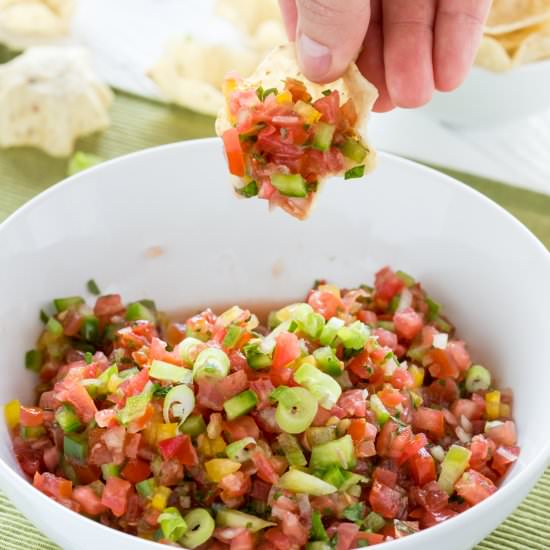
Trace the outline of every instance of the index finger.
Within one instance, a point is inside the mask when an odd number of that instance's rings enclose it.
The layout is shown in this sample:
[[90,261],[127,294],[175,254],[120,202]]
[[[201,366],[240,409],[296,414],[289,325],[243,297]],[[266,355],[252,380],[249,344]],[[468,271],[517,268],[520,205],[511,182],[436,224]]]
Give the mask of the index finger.
[[435,31],[433,61],[434,65],[434,76],[436,88],[441,91],[449,91],[454,89],[462,83],[471,67],[482,36],[484,26],[492,0],[440,0],[435,23]]
[[290,42],[294,42],[296,38],[297,18],[297,9],[295,0],[279,0],[280,7],[288,38]]

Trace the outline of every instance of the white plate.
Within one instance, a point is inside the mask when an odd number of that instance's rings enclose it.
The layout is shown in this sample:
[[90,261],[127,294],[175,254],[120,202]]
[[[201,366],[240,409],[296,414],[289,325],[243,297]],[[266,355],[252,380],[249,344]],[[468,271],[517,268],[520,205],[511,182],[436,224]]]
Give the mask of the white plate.
[[[550,427],[546,421],[548,411],[550,300],[550,256],[538,240],[505,211],[475,191],[435,171],[383,154],[377,172],[363,180],[335,181],[328,184],[311,219],[303,224],[281,212],[267,213],[265,202],[232,198],[220,144],[216,139],[178,144],[141,152],[104,164],[76,176],[40,195],[0,226],[0,404],[15,398],[31,402],[35,378],[23,369],[23,352],[31,347],[41,327],[36,314],[52,297],[82,293],[86,281],[93,276],[104,292],[121,292],[125,301],[150,296],[164,309],[233,302],[290,299],[302,297],[315,278],[324,277],[342,286],[371,281],[375,270],[388,263],[416,276],[445,309],[471,347],[475,357],[494,370],[500,385],[515,388],[515,410],[522,453],[505,484],[496,494],[468,512],[437,527],[387,545],[388,550],[414,548],[460,550],[470,547],[490,532],[521,501],[543,471],[550,457]],[[107,528],[69,511],[33,489],[19,473],[4,423],[0,421],[0,487],[37,526],[66,550],[142,550],[161,547]]]

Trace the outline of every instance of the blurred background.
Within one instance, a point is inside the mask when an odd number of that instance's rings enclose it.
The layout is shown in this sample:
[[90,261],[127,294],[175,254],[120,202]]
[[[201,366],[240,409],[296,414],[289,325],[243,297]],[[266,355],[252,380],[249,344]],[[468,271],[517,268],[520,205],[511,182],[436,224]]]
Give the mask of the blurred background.
[[[89,164],[149,146],[213,134],[212,117],[223,101],[219,88],[225,71],[233,68],[244,74],[251,71],[266,50],[286,39],[275,0],[51,0],[0,0],[0,190],[12,197],[8,205],[0,204],[0,218],[42,189]],[[534,18],[526,11],[534,2],[520,0],[512,4],[525,10],[506,14],[489,29],[475,67],[463,88],[451,94],[438,94],[429,106],[413,111],[399,110],[372,117],[369,129],[371,142],[379,149],[435,165],[483,176],[505,183],[550,194],[550,46],[550,5]]]

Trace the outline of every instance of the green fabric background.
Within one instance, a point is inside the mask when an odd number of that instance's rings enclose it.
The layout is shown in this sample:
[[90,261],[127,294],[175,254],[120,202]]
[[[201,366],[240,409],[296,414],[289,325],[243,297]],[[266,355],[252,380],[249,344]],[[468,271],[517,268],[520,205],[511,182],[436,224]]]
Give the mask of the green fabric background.
[[[150,101],[122,93],[117,93],[112,112],[112,125],[105,133],[80,140],[77,145],[78,149],[97,154],[107,159],[149,147],[189,139],[210,136],[213,132],[212,119],[179,108]],[[50,157],[36,150],[22,148],[0,151],[0,221],[28,200],[65,176],[67,161]],[[489,537],[477,546],[478,550],[550,550],[550,468],[520,507]],[[520,189],[476,176],[438,167],[443,171],[484,193],[507,209],[532,230],[546,246],[550,249],[550,196]],[[0,550],[59,550],[57,546],[50,542],[42,535],[0,493]]]

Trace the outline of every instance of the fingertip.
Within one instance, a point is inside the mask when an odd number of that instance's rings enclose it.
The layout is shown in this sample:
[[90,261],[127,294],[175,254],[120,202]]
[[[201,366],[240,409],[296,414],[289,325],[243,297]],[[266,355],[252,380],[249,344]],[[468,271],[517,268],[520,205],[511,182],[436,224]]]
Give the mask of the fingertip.
[[388,94],[381,94],[378,98],[373,107],[373,112],[382,113],[388,112],[396,108]]
[[290,42],[294,42],[296,38],[297,18],[297,9],[295,0],[279,0],[279,3],[285,28],[288,38]]

